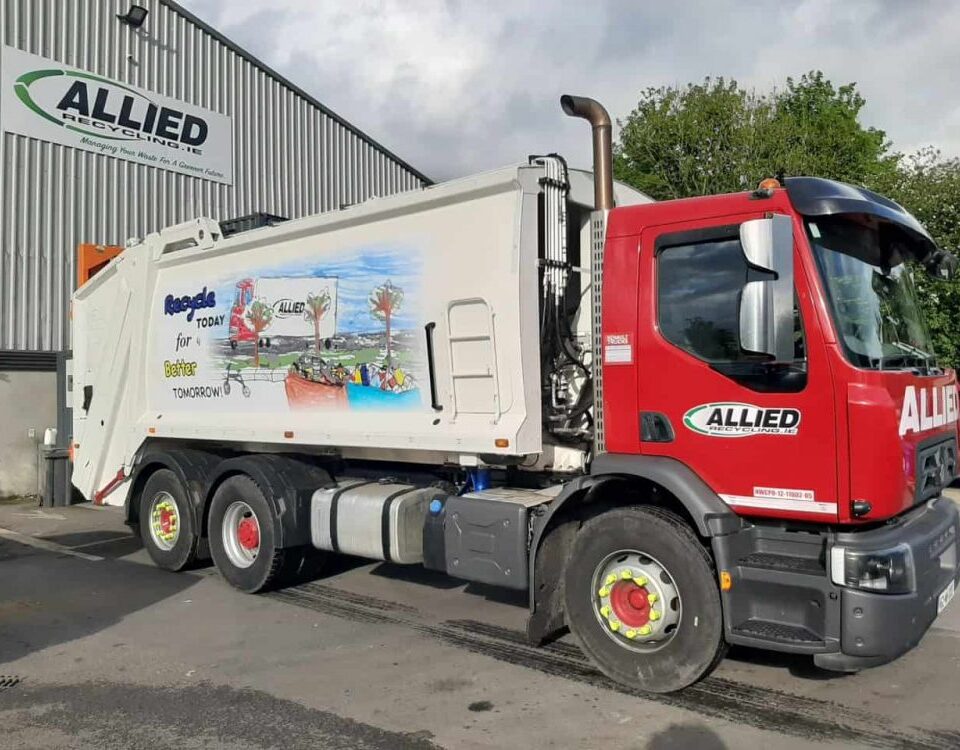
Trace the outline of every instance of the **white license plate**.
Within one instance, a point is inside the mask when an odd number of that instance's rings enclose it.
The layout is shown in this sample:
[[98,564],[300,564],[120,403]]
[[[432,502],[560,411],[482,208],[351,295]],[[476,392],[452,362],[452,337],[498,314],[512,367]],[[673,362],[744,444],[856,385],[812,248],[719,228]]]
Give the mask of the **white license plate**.
[[938,614],[940,614],[949,604],[954,597],[956,590],[956,585],[955,581],[953,581],[939,594],[938,601]]

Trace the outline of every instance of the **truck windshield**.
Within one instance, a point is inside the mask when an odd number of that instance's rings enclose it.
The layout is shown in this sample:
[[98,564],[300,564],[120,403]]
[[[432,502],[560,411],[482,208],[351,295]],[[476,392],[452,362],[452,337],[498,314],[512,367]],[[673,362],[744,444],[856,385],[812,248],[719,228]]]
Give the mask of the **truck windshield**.
[[890,230],[866,218],[846,216],[807,220],[808,234],[820,272],[824,280],[838,332],[847,357],[857,367],[869,369],[928,369],[935,364],[929,334],[919,309],[911,271],[906,262],[912,259],[910,243],[902,233]]

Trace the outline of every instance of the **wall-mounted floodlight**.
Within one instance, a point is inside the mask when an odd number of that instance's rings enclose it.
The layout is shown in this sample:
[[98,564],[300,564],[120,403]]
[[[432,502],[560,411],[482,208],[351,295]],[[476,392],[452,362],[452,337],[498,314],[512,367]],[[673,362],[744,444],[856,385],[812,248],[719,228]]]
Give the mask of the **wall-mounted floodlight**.
[[137,5],[132,5],[125,15],[117,14],[117,18],[122,22],[136,29],[141,27],[145,21],[149,11],[144,7]]

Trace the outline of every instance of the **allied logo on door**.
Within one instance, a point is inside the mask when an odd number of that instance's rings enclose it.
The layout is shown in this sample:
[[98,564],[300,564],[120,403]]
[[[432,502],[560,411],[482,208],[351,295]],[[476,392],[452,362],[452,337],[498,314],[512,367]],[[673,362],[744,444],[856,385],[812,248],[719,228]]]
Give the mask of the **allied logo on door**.
[[751,404],[736,402],[718,402],[699,405],[687,411],[683,419],[684,425],[689,429],[700,434],[719,437],[743,437],[755,435],[797,435],[801,419],[801,412],[795,408],[772,407],[759,407]]

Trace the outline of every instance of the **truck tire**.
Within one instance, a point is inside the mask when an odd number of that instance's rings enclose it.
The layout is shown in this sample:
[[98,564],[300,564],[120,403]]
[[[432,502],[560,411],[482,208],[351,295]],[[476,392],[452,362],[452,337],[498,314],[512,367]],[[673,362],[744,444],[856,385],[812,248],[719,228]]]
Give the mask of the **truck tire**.
[[273,509],[256,482],[247,476],[237,475],[225,480],[217,490],[211,502],[209,522],[209,541],[211,556],[222,577],[235,588],[247,593],[254,593],[264,590],[277,583],[290,569],[298,569],[303,553],[300,548],[282,549],[277,547],[277,521]]
[[158,567],[172,571],[180,571],[192,565],[196,559],[199,540],[192,510],[189,504],[188,494],[175,473],[168,469],[159,469],[149,476],[142,490],[140,498],[139,526],[141,539],[150,556]]
[[675,513],[656,507],[629,507],[609,510],[586,522],[575,538],[565,574],[564,593],[567,623],[585,652],[605,675],[630,688],[666,694],[687,687],[710,673],[726,653],[720,596],[711,558],[686,523]]

